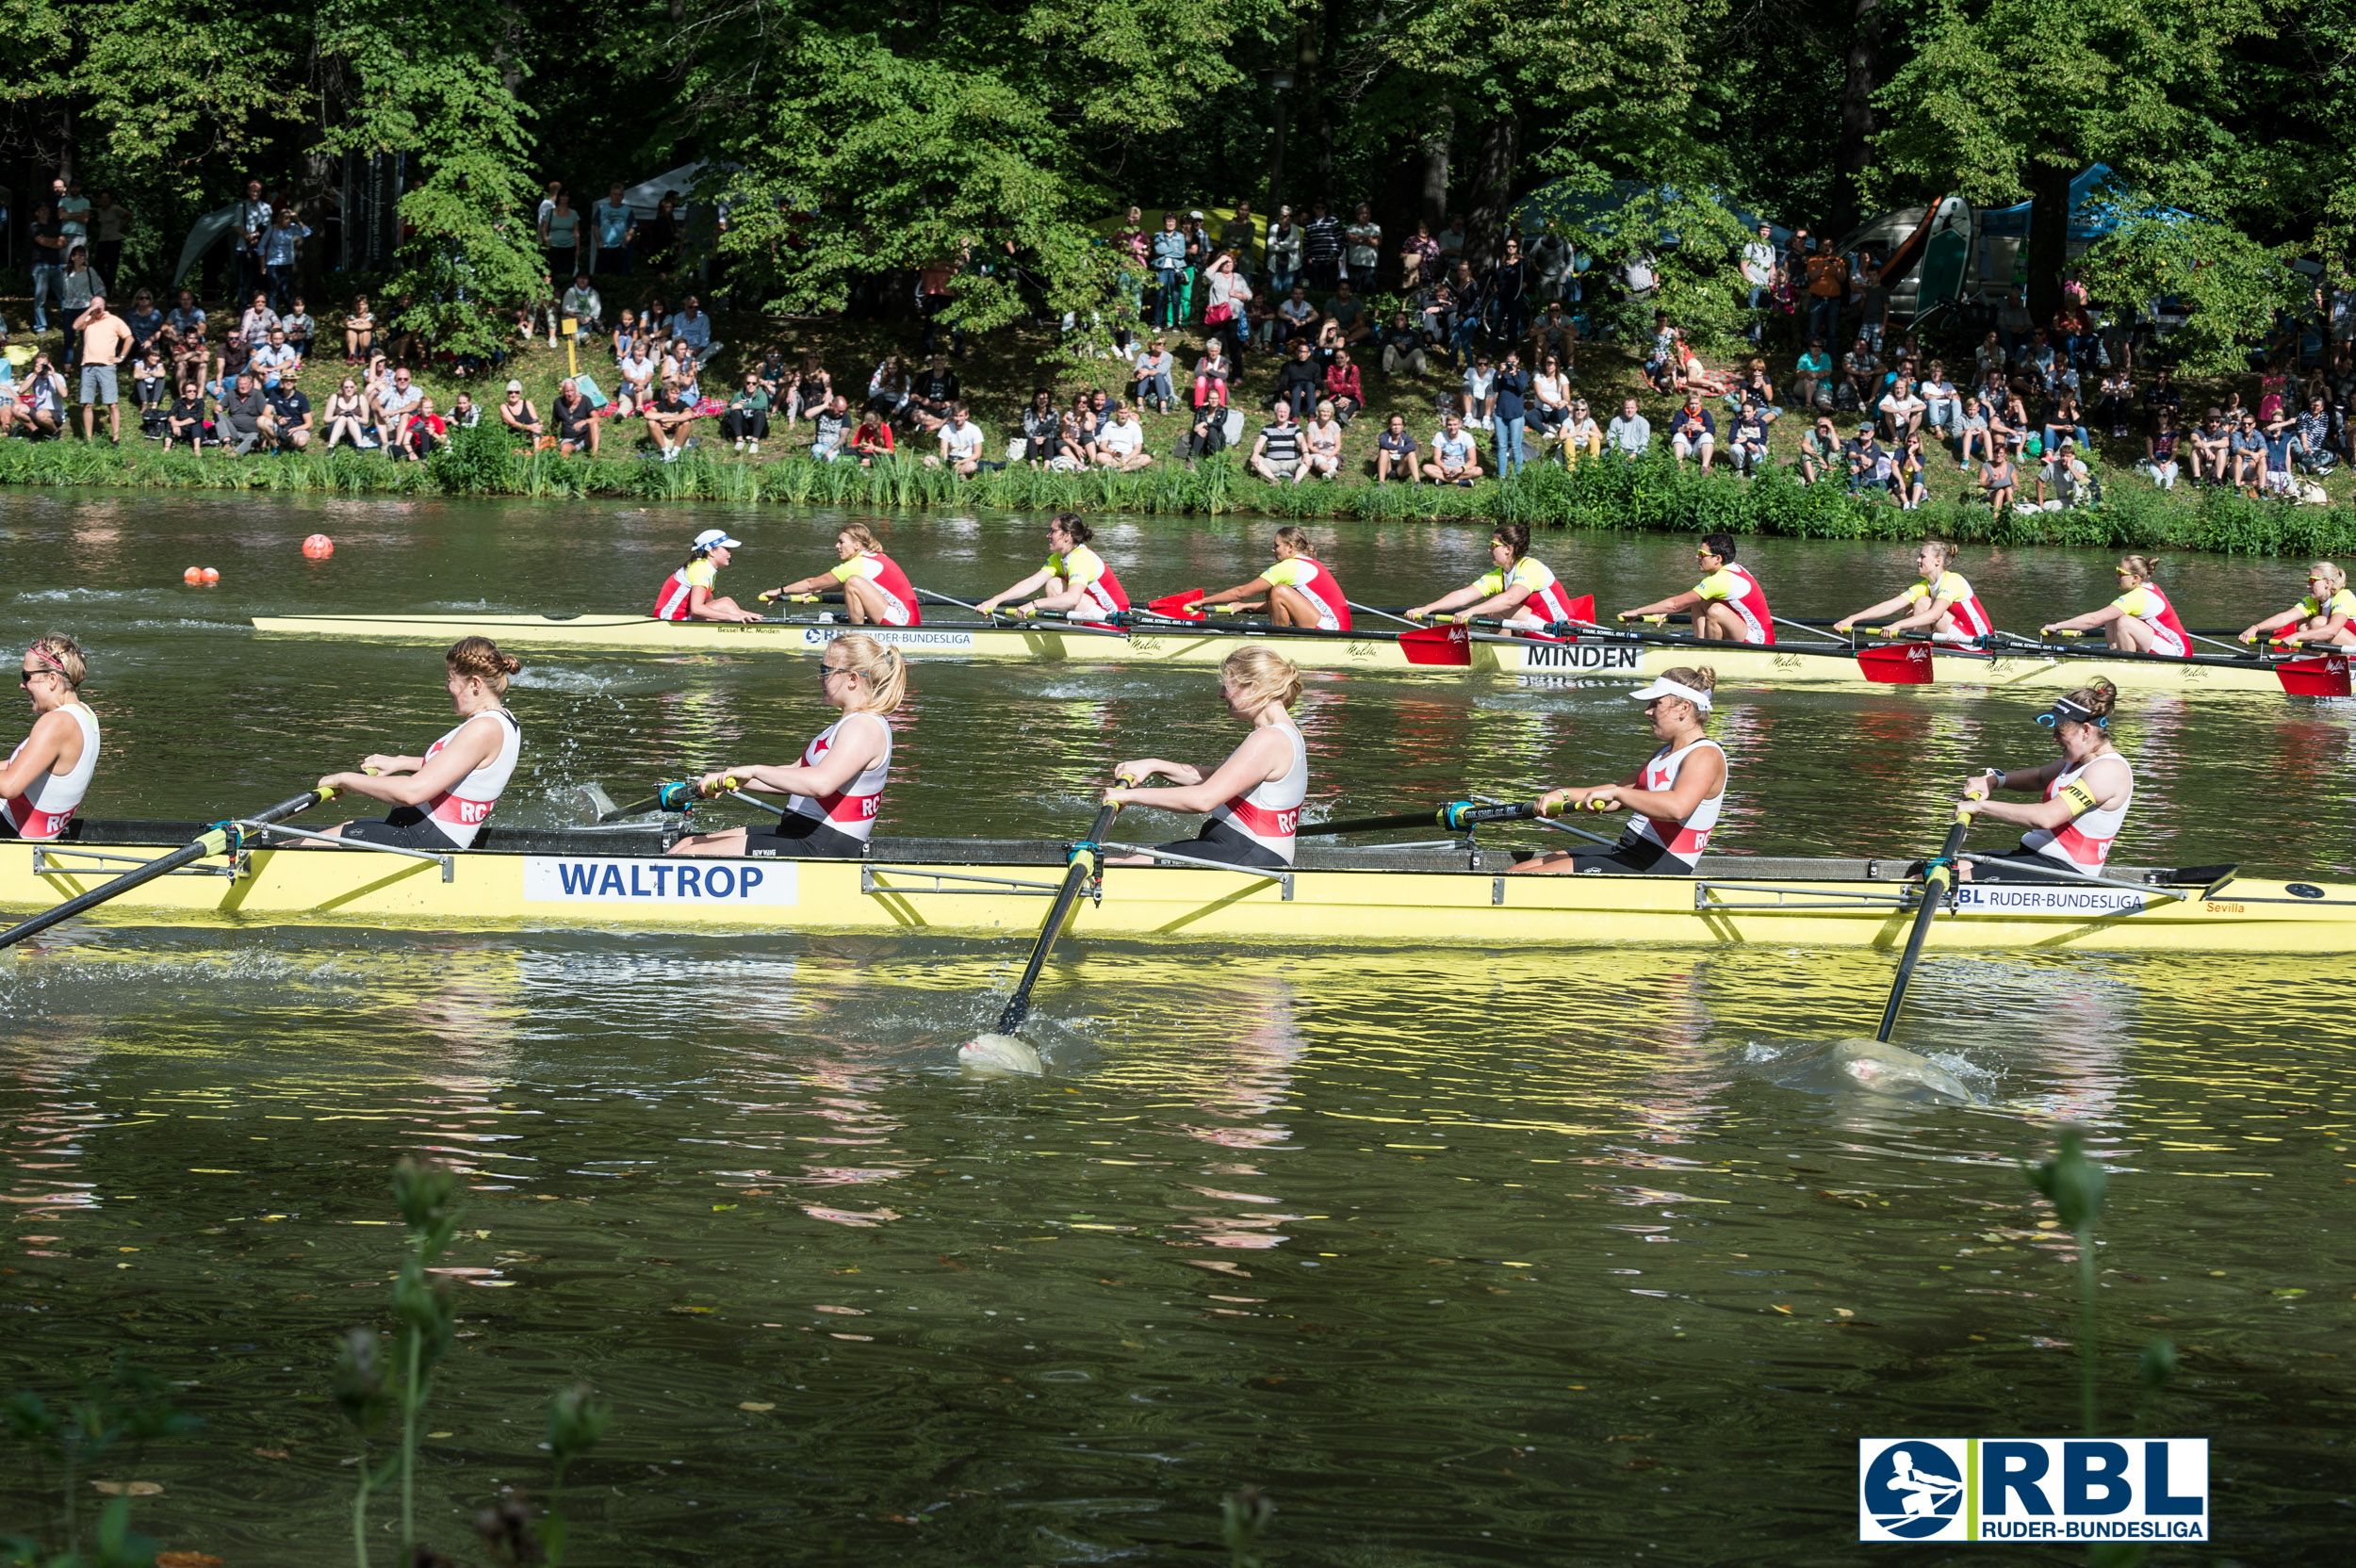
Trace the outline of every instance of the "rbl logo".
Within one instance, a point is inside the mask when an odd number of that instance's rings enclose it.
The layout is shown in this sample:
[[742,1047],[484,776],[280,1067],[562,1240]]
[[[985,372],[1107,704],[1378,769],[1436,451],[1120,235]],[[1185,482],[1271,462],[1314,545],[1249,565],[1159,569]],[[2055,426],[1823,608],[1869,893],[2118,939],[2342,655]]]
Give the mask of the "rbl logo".
[[2102,1440],[2025,1439],[1868,1439],[1859,1444],[1859,1537],[1860,1541],[2189,1542],[2209,1540],[2208,1444],[2206,1439]]

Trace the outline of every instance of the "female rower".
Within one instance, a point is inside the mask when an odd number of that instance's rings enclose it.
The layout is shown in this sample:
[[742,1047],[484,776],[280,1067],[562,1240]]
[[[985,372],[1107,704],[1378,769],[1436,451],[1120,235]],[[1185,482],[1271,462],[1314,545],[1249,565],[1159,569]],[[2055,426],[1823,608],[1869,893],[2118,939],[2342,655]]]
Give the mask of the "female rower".
[[1045,612],[1081,612],[1078,620],[1101,624],[1132,606],[1116,575],[1090,547],[1092,529],[1072,513],[1058,513],[1051,521],[1048,531],[1050,555],[1042,567],[1008,589],[981,602],[977,608],[987,615],[1006,600],[1036,593],[1041,596],[1016,607],[1014,613],[1027,616]]
[[[1232,714],[1252,726],[1252,733],[1207,776],[1196,767],[1153,757],[1122,761],[1114,772],[1124,781],[1158,775],[1176,781],[1174,787],[1142,788],[1125,785],[1104,793],[1106,805],[1134,804],[1209,816],[1197,838],[1155,846],[1165,853],[1244,867],[1280,869],[1294,863],[1298,820],[1309,782],[1305,741],[1289,711],[1303,689],[1299,670],[1289,660],[1262,645],[1236,648],[1220,665],[1221,694]],[[1151,863],[1151,856],[1134,858],[1118,863]]]
[[861,632],[848,632],[828,643],[818,666],[822,696],[843,715],[809,743],[798,765],[741,765],[703,776],[697,792],[706,799],[724,792],[731,776],[744,789],[790,796],[786,812],[774,825],[726,830],[682,838],[668,852],[677,856],[859,858],[873,830],[893,752],[892,727],[886,716],[898,709],[906,694],[906,666],[899,650]]
[[[1967,781],[1963,809],[1976,816],[2026,828],[2018,849],[1992,859],[1966,863],[1965,877],[1982,880],[2051,880],[2053,867],[2099,874],[2134,799],[2135,782],[2131,765],[2113,746],[2107,727],[2119,694],[2113,683],[2100,679],[2056,699],[2036,721],[2051,728],[2062,756],[2032,770],[1990,768]],[[2036,804],[2010,804],[1987,799],[1988,792],[2004,790],[2042,792]]]
[[1696,548],[1696,558],[1704,578],[1693,590],[1642,607],[1618,612],[1621,621],[1693,610],[1693,631],[1697,638],[1773,646],[1775,640],[1774,621],[1761,587],[1749,570],[1735,564],[1736,547],[1733,537],[1722,531],[1705,534]]
[[2330,561],[2318,560],[2312,564],[2307,577],[2309,594],[2290,610],[2254,624],[2240,633],[2240,642],[2254,643],[2262,633],[2278,633],[2269,640],[2288,646],[2302,644],[2356,646],[2356,593],[2348,589],[2345,571]]
[[1289,525],[1277,529],[1271,551],[1276,563],[1249,582],[1205,596],[1195,607],[1201,609],[1224,603],[1265,600],[1269,620],[1278,626],[1311,627],[1330,631],[1351,629],[1350,608],[1346,595],[1332,573],[1308,553],[1310,539],[1306,529]]
[[446,654],[446,689],[460,722],[417,757],[372,754],[362,760],[363,772],[332,773],[319,780],[319,788],[385,802],[396,808],[384,820],[347,822],[326,831],[348,841],[436,851],[468,848],[513,776],[520,755],[520,727],[501,698],[521,663],[483,636],[469,636],[454,644]]
[[93,712],[77,695],[87,673],[86,656],[73,637],[51,633],[34,640],[21,660],[21,683],[36,715],[32,728],[0,769],[0,838],[45,841],[57,838],[87,793],[97,761],[101,735]]
[[1968,580],[1951,569],[1957,553],[1955,545],[1932,538],[1919,546],[1915,558],[1922,580],[1900,595],[1836,621],[1833,630],[1846,632],[1857,622],[1906,611],[1902,618],[1876,629],[1885,636],[1913,629],[1928,629],[1935,641],[1966,643],[1993,631],[1992,624]]
[[911,628],[922,624],[918,595],[905,573],[886,553],[864,524],[843,526],[835,538],[841,564],[762,595],[763,599],[810,596],[805,602],[813,602],[818,592],[841,585],[853,623]]
[[1493,568],[1473,583],[1405,612],[1407,618],[1417,619],[1437,612],[1455,611],[1454,619],[1461,623],[1483,616],[1500,616],[1508,627],[1540,630],[1573,618],[1569,596],[1554,572],[1528,555],[1530,531],[1526,523],[1499,524],[1493,531],[1490,547]]
[[698,620],[749,623],[763,619],[759,612],[743,610],[731,598],[713,596],[717,569],[729,565],[732,549],[742,545],[720,529],[710,529],[696,535],[688,559],[663,582],[654,612],[655,617],[668,621]]
[[1612,848],[1543,852],[1508,869],[1518,874],[1595,873],[1681,875],[1693,873],[1721,815],[1728,776],[1727,754],[1705,733],[1716,675],[1711,667],[1669,669],[1631,697],[1645,703],[1645,716],[1661,748],[1644,763],[1616,783],[1551,791],[1537,802],[1541,815],[1556,815],[1570,806],[1608,811],[1625,808],[1636,814]]
[[2168,596],[2154,584],[2151,562],[2143,555],[2124,555],[2114,571],[2124,591],[2106,607],[2042,628],[2042,634],[2102,628],[2110,648],[2183,658],[2190,654],[2188,635]]

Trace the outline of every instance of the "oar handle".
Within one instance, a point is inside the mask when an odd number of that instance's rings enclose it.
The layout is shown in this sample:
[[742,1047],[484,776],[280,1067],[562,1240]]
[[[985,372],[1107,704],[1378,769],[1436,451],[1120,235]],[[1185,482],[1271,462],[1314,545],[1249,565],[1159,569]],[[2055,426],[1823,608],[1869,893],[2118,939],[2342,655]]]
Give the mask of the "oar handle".
[[336,796],[337,791],[315,787],[250,817],[216,824],[189,843],[0,933],[0,948],[9,947],[146,883],[208,856],[234,852],[241,845],[244,830],[281,822]]

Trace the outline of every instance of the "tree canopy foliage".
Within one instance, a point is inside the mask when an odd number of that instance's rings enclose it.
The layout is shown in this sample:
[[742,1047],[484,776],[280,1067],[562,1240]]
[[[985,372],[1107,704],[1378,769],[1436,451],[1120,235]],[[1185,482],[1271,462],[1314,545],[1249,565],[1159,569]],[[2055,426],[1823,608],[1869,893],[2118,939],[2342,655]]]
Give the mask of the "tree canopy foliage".
[[[1102,220],[1127,206],[1371,201],[1389,233],[1462,212],[1477,261],[1491,256],[1519,201],[1546,187],[1637,201],[1612,220],[1572,221],[1573,238],[1606,262],[1644,245],[1656,220],[1694,237],[1662,269],[1665,286],[1703,315],[1730,306],[1728,204],[1836,235],[1859,215],[1958,191],[1979,204],[2037,201],[2032,293],[2050,301],[2067,264],[2058,238],[2070,175],[2102,160],[2146,201],[2200,213],[2215,267],[2308,253],[2340,275],[2356,235],[2356,157],[2344,132],[2356,105],[2356,0],[620,0],[589,13],[544,0],[418,7],[345,0],[283,9],[210,0],[14,0],[0,11],[0,66],[13,89],[1,111],[18,220],[57,170],[113,189],[136,215],[129,259],[156,277],[195,217],[233,200],[250,175],[322,211],[350,153],[405,154],[404,241],[384,289],[413,294],[423,323],[462,337],[537,282],[532,211],[545,180],[564,180],[584,206],[607,187],[697,160],[730,216],[720,248],[740,301],[801,310],[839,305],[874,275],[960,260],[957,311],[972,326],[1091,308],[1105,285]],[[2102,275],[2119,284],[2183,258],[2186,237],[2135,225],[2106,244]],[[2235,316],[2246,328],[2280,289]]]

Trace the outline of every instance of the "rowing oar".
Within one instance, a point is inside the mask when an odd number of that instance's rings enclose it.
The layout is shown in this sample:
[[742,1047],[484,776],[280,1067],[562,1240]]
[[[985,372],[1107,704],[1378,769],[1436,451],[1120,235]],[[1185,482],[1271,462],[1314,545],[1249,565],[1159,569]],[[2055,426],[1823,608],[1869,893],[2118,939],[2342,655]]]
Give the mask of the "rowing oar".
[[1464,831],[1488,823],[1530,820],[1541,817],[1536,802],[1476,804],[1469,800],[1461,800],[1418,812],[1300,825],[1296,829],[1297,836],[1327,836],[1437,825],[1451,831]]
[[1955,881],[1956,858],[1972,822],[1972,812],[1958,806],[1953,824],[1939,853],[1926,867],[1922,899],[1875,1037],[1877,1044],[1890,1042],[1903,999],[1933,920],[1947,898]]
[[1102,843],[1122,808],[1108,804],[1101,808],[1084,839],[1070,847],[1068,868],[1017,985],[1000,1015],[995,1032],[981,1036],[960,1047],[958,1054],[962,1065],[986,1070],[1039,1074],[1045,1067],[1036,1049],[1013,1035],[1028,1015],[1030,995],[1051,949],[1085,885],[1102,872]]
[[0,949],[16,944],[148,882],[212,855],[234,854],[241,844],[246,830],[282,822],[331,798],[338,792],[314,788],[249,818],[216,824],[188,844],[0,933]]
[[1353,601],[1346,601],[1350,609],[1358,613],[1374,615],[1415,629],[1430,629],[1430,623],[1416,620],[1383,609],[1363,604]]

